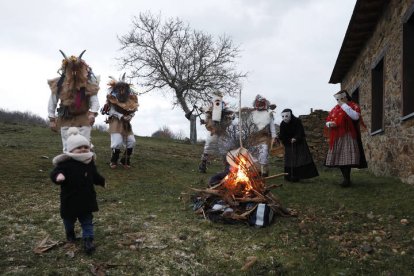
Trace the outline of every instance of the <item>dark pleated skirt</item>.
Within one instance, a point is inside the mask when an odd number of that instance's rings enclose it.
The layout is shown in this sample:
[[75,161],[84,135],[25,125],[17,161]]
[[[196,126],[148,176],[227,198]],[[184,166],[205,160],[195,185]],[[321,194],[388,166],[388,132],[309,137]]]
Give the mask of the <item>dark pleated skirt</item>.
[[285,178],[289,180],[293,178],[300,179],[305,179],[315,177],[319,175],[318,171],[313,161],[313,159],[307,144],[306,141],[303,141],[299,143],[290,144],[292,145],[285,146],[285,163],[284,172],[290,174]]

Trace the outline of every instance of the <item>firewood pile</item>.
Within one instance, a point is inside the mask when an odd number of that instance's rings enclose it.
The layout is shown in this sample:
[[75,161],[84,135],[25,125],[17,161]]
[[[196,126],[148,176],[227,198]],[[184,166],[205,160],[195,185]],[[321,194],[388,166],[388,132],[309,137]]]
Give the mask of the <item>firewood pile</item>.
[[193,210],[207,219],[214,221],[220,221],[229,223],[244,222],[254,225],[254,220],[257,212],[265,206],[270,214],[266,224],[270,224],[274,215],[285,216],[296,216],[296,211],[282,206],[278,197],[270,191],[282,186],[281,184],[266,185],[266,180],[272,179],[286,175],[283,173],[267,177],[262,177],[248,152],[240,153],[230,153],[226,156],[230,164],[230,169],[226,176],[216,183],[211,183],[211,187],[204,189],[191,189],[196,192],[192,197],[193,205]]

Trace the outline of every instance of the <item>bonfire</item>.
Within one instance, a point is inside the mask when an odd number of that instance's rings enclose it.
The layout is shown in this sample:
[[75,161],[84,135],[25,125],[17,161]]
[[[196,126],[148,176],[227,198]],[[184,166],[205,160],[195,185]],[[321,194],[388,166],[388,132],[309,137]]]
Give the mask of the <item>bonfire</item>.
[[249,222],[255,213],[258,206],[264,205],[271,209],[273,214],[284,216],[290,216],[295,215],[294,211],[290,209],[282,207],[280,201],[270,190],[282,186],[282,184],[265,185],[267,180],[286,175],[283,173],[267,177],[262,177],[254,163],[251,156],[247,150],[243,148],[238,149],[227,154],[227,160],[230,165],[230,169],[227,175],[220,181],[211,187],[204,189],[192,189],[197,192],[193,197],[194,207],[195,212],[202,215],[206,218],[216,221],[232,222],[233,221],[242,221]]

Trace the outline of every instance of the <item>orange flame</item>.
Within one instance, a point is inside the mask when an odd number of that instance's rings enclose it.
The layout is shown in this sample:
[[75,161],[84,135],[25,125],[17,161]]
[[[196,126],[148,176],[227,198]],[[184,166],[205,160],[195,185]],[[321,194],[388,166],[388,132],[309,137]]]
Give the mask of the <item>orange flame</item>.
[[236,193],[239,192],[245,195],[249,194],[253,189],[252,183],[250,177],[249,179],[248,173],[246,169],[248,167],[247,164],[247,160],[243,157],[245,156],[240,155],[238,159],[239,161],[237,167],[232,167],[230,173],[225,177],[224,182],[225,180],[225,185],[227,189]]

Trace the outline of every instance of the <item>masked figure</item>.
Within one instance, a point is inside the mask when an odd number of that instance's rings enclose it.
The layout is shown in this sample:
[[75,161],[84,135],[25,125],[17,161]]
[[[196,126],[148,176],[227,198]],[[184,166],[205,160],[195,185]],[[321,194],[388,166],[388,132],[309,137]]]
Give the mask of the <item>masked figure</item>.
[[[91,128],[94,123],[99,110],[99,103],[97,95],[99,88],[99,78],[94,75],[91,69],[82,58],[84,51],[77,57],[73,56],[68,57],[61,51],[64,58],[61,67],[58,72],[61,76],[47,81],[52,92],[48,104],[48,114],[50,122],[50,127],[53,132],[60,128],[63,147],[63,151],[66,152],[66,141],[68,137],[67,131],[71,127],[77,127],[81,135],[90,140]],[[58,102],[60,106],[56,109]]]
[[207,164],[212,155],[216,154],[220,155],[222,159],[226,164],[225,157],[227,153],[229,146],[228,147],[229,140],[225,138],[227,137],[226,130],[231,124],[234,118],[234,111],[230,110],[226,105],[222,99],[223,95],[219,92],[216,92],[213,97],[210,106],[200,108],[201,112],[205,114],[205,119],[201,122],[205,124],[206,128],[209,132],[206,139],[203,152],[199,166],[199,171],[202,173],[206,173],[207,169]]
[[339,167],[343,176],[342,186],[346,187],[351,185],[350,172],[351,174],[351,168],[366,168],[367,165],[361,139],[360,125],[364,126],[361,115],[361,111],[359,107],[348,94],[346,90],[342,90],[337,93],[334,96],[337,102],[337,104],[330,112],[326,120],[326,132],[329,139],[329,148],[325,164],[328,167]]
[[281,114],[282,117],[282,121],[280,125],[280,133],[278,137],[282,142],[285,148],[284,161],[284,172],[289,174],[285,176],[285,180],[295,182],[304,179],[315,177],[319,175],[306,141],[304,129],[301,120],[293,115],[291,109],[284,109]]
[[125,146],[125,150],[119,162],[126,168],[130,168],[131,164],[131,158],[136,142],[132,127],[130,122],[138,108],[139,107],[137,93],[133,90],[132,85],[125,82],[125,73],[119,81],[112,77],[110,82],[108,84],[109,87],[107,97],[107,101],[101,113],[109,116],[106,121],[109,125],[109,131],[111,135],[111,150],[112,152],[110,162],[110,166],[113,170],[118,166],[118,162],[121,153],[121,149]]
[[269,101],[265,98],[260,95],[257,95],[253,103],[253,109],[248,117],[248,124],[250,129],[249,142],[249,150],[258,165],[258,166],[263,177],[268,176],[269,172],[268,160],[269,152],[269,147],[273,142],[276,137],[276,133],[274,121],[273,114],[272,110],[276,108],[276,105],[271,105]]

